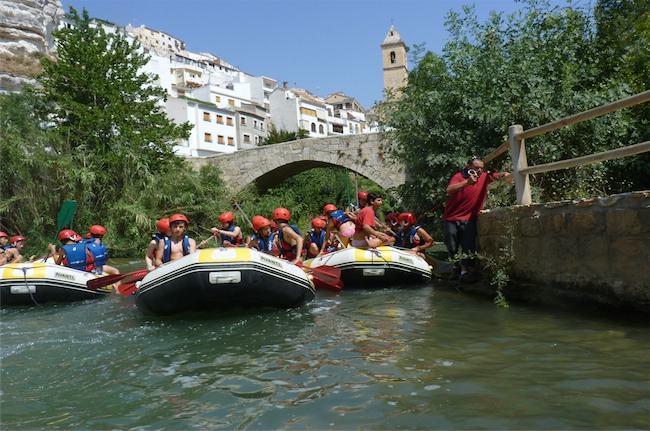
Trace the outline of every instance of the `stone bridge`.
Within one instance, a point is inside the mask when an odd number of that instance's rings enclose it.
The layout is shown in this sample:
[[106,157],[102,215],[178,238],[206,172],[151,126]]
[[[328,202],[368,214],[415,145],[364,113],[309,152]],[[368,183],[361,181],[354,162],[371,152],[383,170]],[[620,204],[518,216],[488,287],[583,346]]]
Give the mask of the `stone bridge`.
[[221,170],[223,179],[229,189],[235,193],[254,183],[261,192],[277,185],[288,178],[311,168],[337,166],[347,168],[373,181],[386,190],[399,186],[405,182],[407,175],[404,165],[400,162],[389,157],[384,149],[391,145],[382,133],[363,134],[306,139],[242,150],[233,153],[189,160],[197,169],[205,165],[214,165]]

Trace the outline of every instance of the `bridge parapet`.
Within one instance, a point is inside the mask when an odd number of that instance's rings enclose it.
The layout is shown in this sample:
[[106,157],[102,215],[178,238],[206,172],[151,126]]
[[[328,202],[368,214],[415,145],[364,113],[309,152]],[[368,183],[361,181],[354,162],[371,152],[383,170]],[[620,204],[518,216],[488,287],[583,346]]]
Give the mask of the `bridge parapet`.
[[336,166],[345,167],[373,181],[385,189],[391,189],[404,183],[408,175],[402,163],[388,156],[384,148],[391,145],[385,133],[363,134],[304,139],[238,151],[233,153],[203,158],[188,159],[197,169],[205,165],[217,166],[221,170],[223,179],[232,192],[240,191],[254,182],[259,190],[264,191],[288,178],[306,170],[318,167]]

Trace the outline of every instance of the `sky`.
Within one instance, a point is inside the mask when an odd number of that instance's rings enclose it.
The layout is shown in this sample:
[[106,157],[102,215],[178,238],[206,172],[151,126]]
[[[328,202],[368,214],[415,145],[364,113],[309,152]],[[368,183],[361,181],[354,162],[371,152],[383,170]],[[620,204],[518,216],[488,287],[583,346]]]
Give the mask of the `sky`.
[[[380,47],[392,24],[408,47],[424,44],[425,49],[439,54],[450,37],[445,27],[446,16],[451,11],[462,12],[462,6],[474,4],[479,23],[486,22],[491,10],[508,14],[524,8],[525,4],[515,0],[347,0],[75,0],[60,0],[67,13],[71,4],[80,14],[85,7],[91,18],[99,18],[121,26],[129,24],[162,31],[185,42],[188,51],[212,53],[250,75],[264,76],[277,80],[280,86],[286,81],[289,87],[299,87],[323,97],[339,91],[354,98],[367,110],[383,98],[383,73]],[[550,0],[551,5],[566,6],[568,0]],[[589,0],[574,0],[574,4]]]

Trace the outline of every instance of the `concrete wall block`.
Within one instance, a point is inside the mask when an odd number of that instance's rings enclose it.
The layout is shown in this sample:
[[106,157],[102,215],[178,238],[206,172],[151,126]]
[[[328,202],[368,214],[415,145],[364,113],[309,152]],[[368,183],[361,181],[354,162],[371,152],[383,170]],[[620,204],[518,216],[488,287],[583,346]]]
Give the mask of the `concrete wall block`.
[[602,212],[584,208],[582,209],[578,209],[574,212],[567,213],[568,221],[568,232],[580,235],[589,235],[595,233],[604,233],[606,228],[604,218]]
[[545,216],[540,217],[540,221],[542,229],[546,234],[555,234],[566,231],[567,221],[567,214],[564,210],[559,212],[543,215]]
[[631,237],[625,237],[621,238],[610,238],[609,257],[612,268],[617,275],[616,278],[629,281],[638,281],[639,276],[645,283],[650,289],[650,275],[648,272],[650,261],[649,252],[647,242],[639,238]]
[[639,217],[639,212],[633,209],[624,208],[622,209],[610,209],[605,216],[607,231],[610,236],[620,236],[640,234],[644,229],[647,233],[648,226],[643,226]]

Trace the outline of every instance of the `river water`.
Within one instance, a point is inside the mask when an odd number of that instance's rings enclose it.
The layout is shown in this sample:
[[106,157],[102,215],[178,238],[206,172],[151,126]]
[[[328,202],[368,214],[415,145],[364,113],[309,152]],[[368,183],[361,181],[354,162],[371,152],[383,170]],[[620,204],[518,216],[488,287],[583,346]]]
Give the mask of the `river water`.
[[400,429],[650,429],[650,322],[601,315],[533,308],[514,304],[508,309],[498,308],[486,299],[460,293],[437,281],[416,287],[320,292],[314,301],[298,309],[241,311],[214,315],[198,314],[164,318],[144,316],[135,307],[132,297],[113,296],[85,303],[4,309],[0,311],[1,346],[0,417],[2,430],[70,429],[197,430],[224,429],[249,430]]

